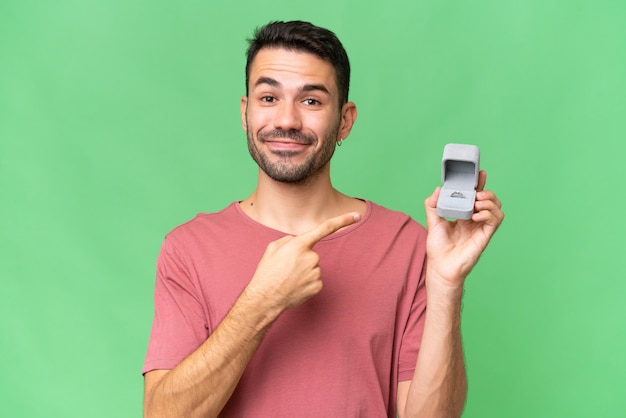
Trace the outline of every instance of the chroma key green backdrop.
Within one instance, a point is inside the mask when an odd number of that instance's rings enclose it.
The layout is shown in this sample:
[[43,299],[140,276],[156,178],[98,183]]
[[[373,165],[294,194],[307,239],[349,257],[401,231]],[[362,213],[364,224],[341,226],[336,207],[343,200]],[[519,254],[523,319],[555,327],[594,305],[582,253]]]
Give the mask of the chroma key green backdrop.
[[334,183],[340,190],[408,213],[423,222],[423,199],[439,184],[442,147],[450,141],[480,145],[482,167],[489,172],[488,185],[498,193],[506,211],[506,221],[467,282],[462,320],[470,386],[465,418],[619,417],[626,411],[626,246],[624,242],[626,131],[626,3],[621,0],[550,0],[404,1],[320,0],[315,2],[91,0],[26,1],[0,0],[0,397],[1,417],[141,417],[143,381],[140,372],[151,323],[155,259],[163,237],[169,230],[200,212],[214,211],[248,195],[255,186],[256,167],[248,155],[239,117],[239,100],[244,91],[244,44],[254,27],[275,19],[304,19],[333,29],[345,43],[353,66],[351,97],[360,110],[357,125],[333,161]]

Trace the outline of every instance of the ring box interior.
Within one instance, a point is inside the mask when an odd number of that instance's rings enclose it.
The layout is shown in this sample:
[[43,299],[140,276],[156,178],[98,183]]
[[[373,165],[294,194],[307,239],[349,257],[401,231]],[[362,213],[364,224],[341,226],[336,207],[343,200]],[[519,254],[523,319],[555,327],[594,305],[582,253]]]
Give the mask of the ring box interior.
[[437,214],[442,217],[446,218],[463,219],[470,219],[474,211],[474,206],[476,194],[476,188],[478,181],[480,151],[478,147],[474,145],[462,144],[447,144],[444,148],[442,163],[442,186],[437,204]]

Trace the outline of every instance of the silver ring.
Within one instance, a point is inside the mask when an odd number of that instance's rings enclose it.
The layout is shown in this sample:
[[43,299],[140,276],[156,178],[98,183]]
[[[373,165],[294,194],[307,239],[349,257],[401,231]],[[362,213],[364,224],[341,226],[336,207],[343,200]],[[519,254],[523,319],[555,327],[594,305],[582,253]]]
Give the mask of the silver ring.
[[455,198],[464,198],[465,196],[459,191],[455,191],[451,193],[450,197]]

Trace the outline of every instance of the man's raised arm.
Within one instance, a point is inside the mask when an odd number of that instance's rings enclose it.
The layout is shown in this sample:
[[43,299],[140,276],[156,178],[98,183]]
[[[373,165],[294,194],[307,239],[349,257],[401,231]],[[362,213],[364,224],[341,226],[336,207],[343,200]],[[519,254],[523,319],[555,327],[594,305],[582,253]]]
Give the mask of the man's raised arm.
[[476,263],[504,218],[500,202],[493,192],[484,190],[486,172],[480,171],[474,212],[470,220],[447,221],[435,214],[439,188],[425,201],[428,228],[426,285],[427,303],[425,324],[414,376],[411,381],[399,382],[397,402],[400,417],[452,418],[460,416],[464,408],[467,386],[460,327],[462,298],[464,281]]

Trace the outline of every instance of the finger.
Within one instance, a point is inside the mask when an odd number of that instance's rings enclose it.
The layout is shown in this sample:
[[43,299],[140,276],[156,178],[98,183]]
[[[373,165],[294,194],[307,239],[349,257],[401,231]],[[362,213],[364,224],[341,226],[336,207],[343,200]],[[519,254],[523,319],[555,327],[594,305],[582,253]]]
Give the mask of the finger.
[[432,194],[426,198],[425,202],[424,202],[426,210],[432,210],[436,209],[437,203],[439,196],[441,188],[442,187],[436,187]]
[[437,187],[431,195],[425,199],[424,204],[427,222],[428,230],[437,223],[445,220],[440,217],[437,213],[436,209],[439,196],[440,195],[441,187]]
[[344,227],[348,226],[360,220],[362,216],[357,212],[350,212],[327,220],[310,231],[298,236],[297,239],[303,242],[307,247],[311,248],[322,239]]
[[487,211],[490,212],[494,212],[495,210],[499,210],[498,205],[497,207],[496,203],[491,200],[482,200],[478,201],[478,199],[475,203],[475,213],[483,212]]
[[483,210],[476,212],[472,215],[472,221],[483,224],[490,227],[495,231],[499,226],[502,222],[504,218],[504,214],[498,209],[493,211]]
[[485,200],[481,201],[477,201],[475,206],[476,210],[471,219],[476,222],[484,222],[488,224],[497,227],[501,223],[504,218],[504,214],[496,202],[492,200]]
[[477,203],[479,201],[490,201],[494,202],[499,208],[503,207],[501,202],[493,192],[489,190],[483,190],[485,191],[478,192],[476,196]]
[[484,189],[486,182],[487,175],[486,171],[482,170],[479,171],[477,186],[476,189],[476,191],[481,192],[479,191],[485,190]]

